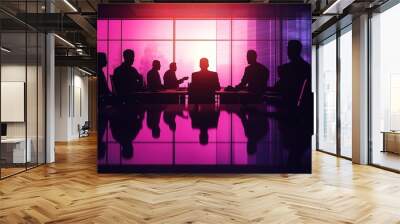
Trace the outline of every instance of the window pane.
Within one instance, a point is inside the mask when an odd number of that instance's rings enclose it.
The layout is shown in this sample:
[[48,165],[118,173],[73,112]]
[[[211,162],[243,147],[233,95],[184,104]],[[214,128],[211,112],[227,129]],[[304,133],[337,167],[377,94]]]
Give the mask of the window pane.
[[97,38],[100,40],[106,40],[108,37],[108,20],[98,20],[97,23]]
[[[161,64],[161,68],[159,72],[161,76],[161,80],[165,72],[169,69],[169,65],[173,60],[173,41],[124,41],[122,45],[122,52],[127,49],[132,49],[135,53],[135,57],[134,66],[143,77],[146,81],[147,73],[151,68],[153,60],[159,60]],[[178,73],[179,71],[179,64],[178,66]]]
[[109,48],[108,53],[108,74],[106,74],[107,77],[114,73],[114,69],[120,65],[122,61],[121,42],[122,41],[109,41],[108,44],[109,45],[108,48]]
[[283,20],[282,23],[282,38],[285,40],[290,40],[294,39],[299,40],[310,40],[311,38],[311,21],[309,20]]
[[319,120],[318,125],[319,129],[318,138],[319,149],[332,153],[336,153],[336,73],[336,40],[333,40],[319,47],[318,70],[318,74],[319,86],[318,84],[319,94],[318,104],[319,110]]
[[216,20],[177,20],[176,23],[176,39],[180,40],[181,39],[198,39],[202,40],[206,39],[211,40],[216,39]]
[[216,40],[214,39],[223,40],[230,40],[230,20],[176,20],[176,39],[179,40]]
[[257,61],[262,64],[268,68],[270,72],[270,76],[268,81],[268,85],[270,86],[274,85],[277,80],[275,71],[277,66],[275,47],[276,42],[270,41],[232,41],[232,84],[235,85],[239,84],[243,76],[245,69],[248,65],[247,60],[247,50],[255,50],[257,53]]
[[[24,31],[16,33],[2,33],[1,38],[1,47],[10,50],[8,51],[1,51],[1,92],[1,96],[15,96],[11,99],[7,100],[2,99],[1,104],[1,123],[6,125],[6,133],[2,133],[11,143],[1,145],[1,156],[0,161],[2,178],[25,170],[26,162],[31,162],[32,156],[31,147],[26,148],[32,144],[31,140],[26,138],[27,123],[24,115],[26,108],[25,98],[27,69],[27,49],[26,41],[27,35]],[[9,110],[12,106],[16,110]]]
[[[149,165],[151,164],[156,165],[169,165],[173,164],[173,143],[156,143],[153,142],[149,143],[133,143],[133,153],[131,158],[122,158],[122,165],[131,165],[135,164],[136,165],[140,164]],[[165,128],[161,130],[166,130]]]
[[232,20],[232,39],[235,40],[273,40],[277,38],[275,38],[276,32],[275,25],[275,21],[269,20]]
[[352,35],[351,30],[340,37],[340,70],[341,68],[340,77],[340,103],[341,139],[341,155],[352,158]]
[[212,41],[176,41],[176,60],[178,68],[177,74],[178,78],[184,77],[185,76],[189,76],[189,82],[191,82],[191,75],[192,73],[200,70],[199,63],[200,58],[208,58],[209,64],[209,71],[216,71],[216,64],[217,46],[216,42]]
[[[372,44],[371,55],[372,60],[371,91],[371,119],[372,123],[371,127],[372,141],[372,163],[391,168],[396,170],[400,170],[400,158],[399,154],[400,144],[400,114],[399,107],[400,85],[400,66],[398,54],[400,51],[400,45],[397,43],[400,37],[400,33],[397,27],[400,20],[400,3],[384,12],[373,16],[371,22],[372,30],[371,35]],[[396,133],[388,133],[384,135],[382,132],[390,132],[397,131]]]
[[173,24],[172,20],[122,20],[122,38],[126,40],[145,39],[173,39]]
[[109,23],[109,39],[121,40],[121,21],[119,20],[110,20]]

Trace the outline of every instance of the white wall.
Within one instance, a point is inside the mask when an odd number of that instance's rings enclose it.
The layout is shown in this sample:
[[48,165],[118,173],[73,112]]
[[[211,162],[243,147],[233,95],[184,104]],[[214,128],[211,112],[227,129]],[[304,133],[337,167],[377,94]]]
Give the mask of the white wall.
[[[7,138],[25,138],[25,134],[29,140],[30,139],[32,154],[32,161],[36,163],[36,158],[39,158],[39,164],[44,162],[45,138],[44,134],[45,134],[44,128],[45,124],[44,115],[44,79],[43,81],[44,76],[41,66],[31,65],[25,66],[25,63],[22,64],[18,63],[10,63],[8,64],[2,64],[1,69],[1,81],[17,81],[26,83],[26,107],[22,108],[24,113],[26,109],[27,120],[23,122],[7,122]],[[1,108],[1,110],[10,110],[10,108]],[[40,156],[36,156],[38,152]]]
[[55,109],[55,141],[67,141],[79,138],[78,125],[83,125],[85,121],[88,121],[88,77],[84,76],[84,74],[77,69],[72,67],[56,67]]

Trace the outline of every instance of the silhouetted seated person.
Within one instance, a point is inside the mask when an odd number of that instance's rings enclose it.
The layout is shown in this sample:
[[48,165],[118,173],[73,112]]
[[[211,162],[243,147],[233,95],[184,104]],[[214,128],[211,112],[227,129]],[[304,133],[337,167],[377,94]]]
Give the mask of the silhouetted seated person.
[[161,114],[163,110],[162,106],[161,105],[153,104],[154,105],[150,105],[147,109],[147,115],[146,122],[149,129],[151,129],[153,138],[158,139],[160,136],[160,132],[161,132],[160,128],[160,124]]
[[136,138],[142,127],[142,123],[144,118],[144,109],[137,106],[119,105],[114,108],[115,109],[111,116],[110,121],[110,127],[112,134],[113,138],[121,145],[121,154],[123,158],[127,159],[132,158],[133,154],[133,150],[132,141]]
[[200,66],[201,70],[197,72],[192,73],[192,81],[189,87],[189,103],[215,103],[215,92],[220,89],[220,85],[218,75],[216,72],[208,71],[209,64],[207,58],[201,58],[200,61]]
[[254,154],[257,150],[257,146],[260,141],[261,140],[266,136],[268,129],[268,120],[267,116],[260,111],[253,109],[255,110],[246,109],[242,109],[236,114],[240,117],[244,130],[245,134],[248,140],[247,141],[247,152],[250,154]]
[[213,128],[217,128],[219,119],[220,111],[215,108],[215,105],[211,104],[206,104],[204,105],[195,105],[193,109],[192,107],[189,111],[189,115],[191,119],[192,127],[194,129],[198,129],[200,130],[199,139],[199,143],[202,145],[207,145],[209,140],[208,131],[209,129]]
[[290,40],[288,44],[288,57],[290,62],[282,65],[278,67],[279,80],[275,87],[281,93],[283,101],[282,104],[284,115],[295,119],[302,118],[303,121],[308,124],[307,127],[312,129],[313,119],[313,99],[311,89],[311,65],[301,57],[302,45],[300,41],[296,40]]
[[103,138],[108,120],[107,118],[105,109],[106,107],[105,103],[101,100],[103,97],[112,95],[108,87],[106,78],[103,69],[107,65],[107,61],[106,54],[101,52],[100,52],[96,55],[98,56],[97,65],[98,88],[98,93],[100,98],[99,107],[98,131],[98,140],[99,144],[98,151],[98,157],[99,159],[104,157],[105,156],[106,148],[106,144],[103,140]]
[[163,113],[163,118],[164,122],[168,125],[171,131],[175,131],[176,129],[176,116],[178,116],[186,119],[188,117],[183,114],[183,105],[168,105],[165,109]]
[[152,68],[147,74],[147,86],[150,91],[159,91],[164,89],[164,86],[162,85],[160,76],[159,71],[161,67],[160,61],[156,60],[155,59],[152,63]]
[[177,67],[175,62],[172,62],[169,67],[170,69],[166,71],[163,77],[164,83],[164,87],[167,89],[175,89],[179,88],[179,85],[183,83],[186,80],[188,80],[188,77],[185,77],[181,79],[177,79],[176,75]]
[[257,55],[256,51],[252,50],[247,51],[247,60],[249,65],[245,68],[245,71],[240,83],[234,88],[237,90],[246,90],[250,92],[258,95],[262,95],[265,91],[267,87],[267,82],[269,78],[269,71],[267,67],[257,62]]
[[118,67],[114,70],[113,81],[115,94],[118,96],[127,96],[132,94],[138,91],[143,90],[144,85],[143,78],[138,72],[132,65],[134,61],[134,51],[129,49],[128,49],[123,52],[124,62]]

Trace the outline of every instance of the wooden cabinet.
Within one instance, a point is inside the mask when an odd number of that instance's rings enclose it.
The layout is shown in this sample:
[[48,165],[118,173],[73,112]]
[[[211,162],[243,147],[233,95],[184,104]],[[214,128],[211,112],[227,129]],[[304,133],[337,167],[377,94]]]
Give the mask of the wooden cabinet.
[[391,131],[389,132],[382,132],[383,134],[383,152],[390,152],[400,154],[400,131]]

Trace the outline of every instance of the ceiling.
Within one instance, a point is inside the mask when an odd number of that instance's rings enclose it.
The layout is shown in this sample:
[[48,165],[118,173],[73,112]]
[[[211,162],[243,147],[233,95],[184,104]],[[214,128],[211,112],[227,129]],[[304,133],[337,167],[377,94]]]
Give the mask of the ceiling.
[[[78,58],[82,56],[82,60],[72,60],[78,62],[91,57],[91,63],[95,62],[96,48],[96,33],[97,5],[103,3],[134,3],[165,2],[189,2],[184,0],[78,0],[47,0],[48,3],[46,7],[46,0],[0,0],[0,19],[2,31],[5,32],[15,33],[28,27],[32,30],[54,32],[62,38],[56,38],[56,56],[62,56],[63,60],[69,60],[66,56]],[[194,0],[190,2],[239,2],[262,3],[270,3],[274,4],[281,3],[306,3],[311,4],[313,17],[313,37],[318,35],[345,15],[350,13],[355,14],[366,9],[381,4],[386,0],[239,0],[234,1],[222,0]],[[5,37],[12,40],[21,41],[19,37],[13,38],[11,34]],[[63,39],[76,46],[74,47],[62,40]],[[340,4],[334,2],[338,1]],[[46,13],[52,11],[52,13]]]

